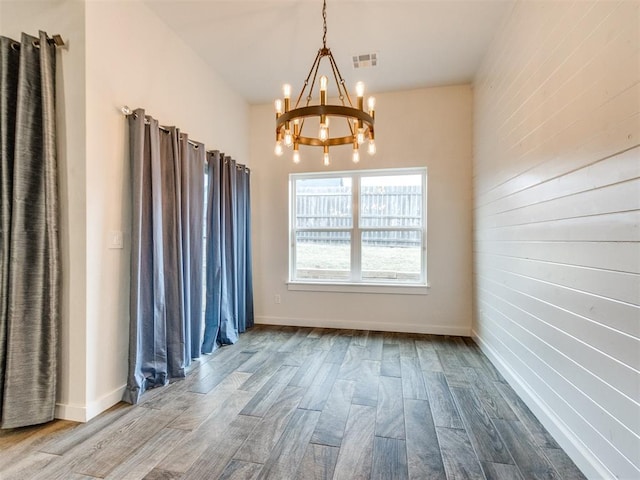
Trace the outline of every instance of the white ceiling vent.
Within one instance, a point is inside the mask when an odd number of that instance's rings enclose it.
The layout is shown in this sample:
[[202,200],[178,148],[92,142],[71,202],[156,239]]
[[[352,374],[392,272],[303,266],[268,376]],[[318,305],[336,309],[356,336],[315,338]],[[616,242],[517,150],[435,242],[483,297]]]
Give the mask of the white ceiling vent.
[[375,67],[377,66],[377,53],[373,53],[361,54],[352,56],[353,64],[354,69],[366,68]]

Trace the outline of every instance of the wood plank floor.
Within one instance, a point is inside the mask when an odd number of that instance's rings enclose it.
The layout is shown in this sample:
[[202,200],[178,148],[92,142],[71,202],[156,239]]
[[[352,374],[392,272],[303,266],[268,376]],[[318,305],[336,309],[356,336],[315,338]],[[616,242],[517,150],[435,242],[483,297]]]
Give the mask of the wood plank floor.
[[42,426],[0,431],[0,479],[223,479],[486,479],[581,479],[585,478],[470,338],[344,330],[258,326],[242,336],[236,345],[224,347],[196,362],[187,378],[146,393],[138,406],[120,404],[84,425],[60,420]]

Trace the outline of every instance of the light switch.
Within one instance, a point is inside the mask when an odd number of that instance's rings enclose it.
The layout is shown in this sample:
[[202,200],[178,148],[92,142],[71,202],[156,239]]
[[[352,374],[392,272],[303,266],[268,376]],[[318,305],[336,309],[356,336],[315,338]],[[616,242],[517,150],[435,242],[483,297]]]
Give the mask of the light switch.
[[109,231],[108,248],[111,249],[123,249],[123,231]]

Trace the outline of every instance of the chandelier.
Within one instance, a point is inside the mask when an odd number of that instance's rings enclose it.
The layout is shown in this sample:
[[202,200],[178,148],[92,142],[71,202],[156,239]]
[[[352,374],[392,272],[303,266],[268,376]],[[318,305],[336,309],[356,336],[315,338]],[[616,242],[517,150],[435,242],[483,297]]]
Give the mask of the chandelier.
[[[319,50],[302,88],[292,109],[291,106],[291,85],[287,84],[283,86],[284,102],[280,99],[275,101],[276,119],[276,137],[275,154],[281,156],[284,150],[283,146],[293,147],[293,163],[300,163],[299,145],[322,147],[324,164],[328,166],[330,162],[329,153],[329,146],[353,145],[352,159],[355,164],[360,161],[359,149],[368,139],[368,154],[375,155],[374,122],[375,99],[371,96],[368,100],[368,110],[364,111],[364,85],[361,81],[356,84],[357,106],[354,106],[330,49],[326,45],[327,26],[326,21],[326,0],[323,0],[323,45]],[[329,78],[325,75],[318,76],[320,65],[323,59],[328,59],[330,68],[336,88],[336,96],[340,103],[334,105],[328,104]],[[306,122],[317,129],[317,136],[307,136],[303,131]],[[319,100],[319,104],[312,104],[315,83],[319,83],[319,93],[315,95]],[[344,124],[336,128],[336,122]]]

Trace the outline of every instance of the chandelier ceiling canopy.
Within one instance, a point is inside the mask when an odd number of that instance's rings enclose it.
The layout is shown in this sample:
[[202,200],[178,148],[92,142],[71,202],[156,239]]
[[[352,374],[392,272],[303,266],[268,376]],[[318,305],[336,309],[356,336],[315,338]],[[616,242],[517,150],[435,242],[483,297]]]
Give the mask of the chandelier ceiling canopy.
[[[323,158],[325,167],[330,164],[329,147],[341,145],[353,145],[352,161],[356,163],[360,160],[359,147],[368,140],[368,154],[375,154],[374,121],[375,98],[369,97],[366,112],[364,108],[364,85],[361,81],[356,84],[357,105],[353,105],[351,98],[330,49],[326,45],[327,26],[326,21],[326,0],[323,0],[323,44],[320,48],[294,105],[291,108],[291,87],[288,83],[283,86],[284,101],[280,99],[275,101],[276,119],[276,139],[275,154],[281,156],[284,151],[283,145],[293,148],[293,161],[298,164],[301,159],[299,149],[300,145],[319,147],[323,147]],[[318,76],[321,63],[327,59],[336,90],[331,96],[337,98],[339,103],[335,104],[328,103],[330,83],[327,75]],[[308,136],[306,132],[311,130],[316,125],[317,136]],[[318,87],[315,96],[319,103],[314,103],[314,87]],[[343,126],[336,126],[342,120]],[[308,126],[305,132],[305,122]]]

